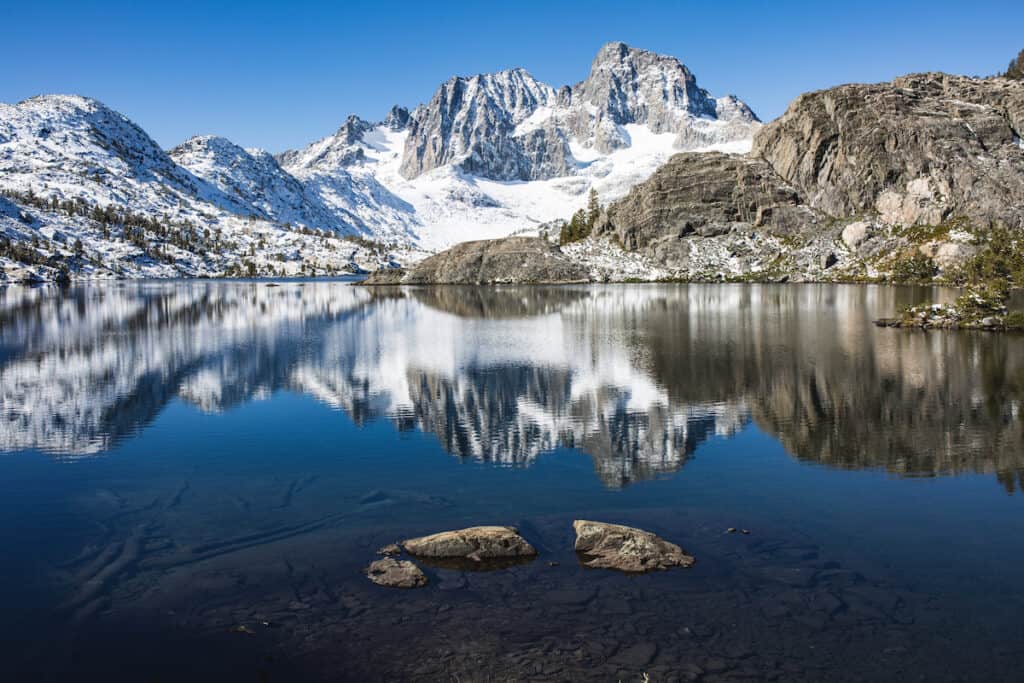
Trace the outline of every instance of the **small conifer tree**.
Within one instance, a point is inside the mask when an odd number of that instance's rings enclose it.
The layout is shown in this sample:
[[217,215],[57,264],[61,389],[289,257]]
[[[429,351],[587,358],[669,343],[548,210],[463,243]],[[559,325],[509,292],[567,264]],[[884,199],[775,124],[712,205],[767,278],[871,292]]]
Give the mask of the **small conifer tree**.
[[1024,50],[1021,50],[1016,57],[1010,63],[1004,77],[1019,80],[1024,80]]

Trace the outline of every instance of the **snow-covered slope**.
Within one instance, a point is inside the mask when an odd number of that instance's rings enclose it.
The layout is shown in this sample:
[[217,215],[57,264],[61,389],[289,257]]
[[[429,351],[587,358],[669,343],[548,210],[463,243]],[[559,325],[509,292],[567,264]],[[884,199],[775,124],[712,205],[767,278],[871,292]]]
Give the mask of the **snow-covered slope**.
[[179,167],[137,124],[95,100],[76,96],[51,95],[35,97],[15,105],[0,104],[0,180],[3,188],[25,191],[62,200],[83,197],[93,203],[131,205],[133,210],[155,215],[170,212],[188,216],[192,203],[207,203],[227,212],[242,212],[245,205]]
[[381,230],[392,239],[404,231],[425,249],[441,249],[461,241],[504,236],[518,232],[534,232],[545,224],[568,216],[585,204],[590,189],[596,190],[602,202],[617,200],[679,150],[712,150],[745,154],[760,123],[749,107],[732,95],[716,99],[698,86],[692,73],[676,59],[610,42],[597,54],[586,81],[556,90],[521,69],[451,79],[440,86],[430,102],[411,112],[407,125],[396,125],[393,117],[375,126],[350,118],[337,133],[300,150],[278,156],[283,168],[306,181],[327,205],[356,214],[373,230]]
[[[383,242],[395,249],[438,250],[460,241],[532,232],[581,208],[593,188],[603,203],[619,198],[679,150],[706,149],[745,152],[759,123],[749,108],[735,97],[712,98],[678,60],[613,42],[600,50],[585,81],[555,90],[521,69],[449,79],[429,101],[410,112],[397,106],[378,124],[351,115],[336,132],[304,148],[275,156],[213,136],[194,137],[167,153],[125,116],[90,98],[60,95],[39,96],[14,105],[0,104],[0,190],[12,205],[0,215],[0,243],[31,241],[35,254],[3,248],[0,263],[54,266],[36,270],[44,276],[65,262],[73,275],[106,272],[134,277],[231,272],[290,272],[270,262],[289,263],[292,272],[330,263],[328,270],[343,266],[348,255],[326,253],[323,239],[312,231]],[[392,260],[381,252],[369,259]]]
[[277,222],[317,227],[343,233],[351,228],[351,221],[323,206],[315,195],[308,193],[304,185],[294,177],[282,170],[272,155],[260,149],[246,150],[224,138],[215,136],[201,136],[192,138],[169,152],[170,156],[177,164],[215,187],[227,196],[252,209],[258,217]]

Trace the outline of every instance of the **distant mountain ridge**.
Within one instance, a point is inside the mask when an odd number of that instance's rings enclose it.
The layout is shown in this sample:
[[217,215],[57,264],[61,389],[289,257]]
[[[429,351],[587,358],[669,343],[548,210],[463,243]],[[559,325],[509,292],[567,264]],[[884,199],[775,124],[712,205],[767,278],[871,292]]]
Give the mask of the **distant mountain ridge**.
[[[456,76],[443,83],[428,102],[410,110],[396,105],[380,123],[349,115],[336,132],[301,149],[272,155],[260,150],[247,150],[222,137],[201,134],[166,152],[127,117],[90,98],[67,95],[39,96],[14,105],[0,105],[0,188],[17,204],[25,194],[52,202],[78,202],[79,207],[120,207],[151,219],[221,232],[227,245],[240,226],[260,221],[285,231],[300,228],[380,241],[401,247],[437,249],[470,239],[495,237],[537,229],[583,205],[591,188],[605,200],[619,198],[679,150],[716,148],[744,152],[760,124],[750,108],[732,96],[715,99],[697,85],[693,75],[678,59],[610,42],[597,53],[586,80],[556,89],[519,68],[468,77]],[[81,241],[87,256],[103,246],[93,234],[79,234],[79,224],[36,207],[33,224],[6,224],[3,233],[15,241],[46,224]],[[255,241],[260,251],[285,239],[270,231]],[[157,273],[128,262],[121,274]],[[249,244],[247,256],[261,264],[261,254]],[[195,263],[185,274],[211,273]],[[228,248],[227,255],[240,265],[243,255]],[[46,253],[60,255],[60,245]]]

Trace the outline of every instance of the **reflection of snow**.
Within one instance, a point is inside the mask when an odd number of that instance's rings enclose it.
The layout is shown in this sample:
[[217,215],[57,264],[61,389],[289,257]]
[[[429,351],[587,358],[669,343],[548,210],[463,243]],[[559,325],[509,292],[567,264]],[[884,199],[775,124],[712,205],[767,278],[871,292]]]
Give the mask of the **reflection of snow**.
[[686,457],[690,425],[730,410],[727,406],[673,407],[665,389],[632,362],[613,318],[626,305],[639,305],[636,293],[624,290],[611,301],[593,294],[547,306],[536,315],[511,319],[463,318],[405,297],[373,299],[372,291],[339,284],[282,285],[271,289],[260,284],[197,283],[91,288],[64,299],[43,290],[0,294],[0,312],[9,317],[0,341],[17,352],[0,370],[0,389],[4,420],[0,449],[38,448],[65,454],[96,453],[150,422],[175,395],[208,413],[221,412],[240,402],[266,398],[277,388],[297,389],[350,414],[358,422],[381,417],[414,418],[423,429],[433,431],[455,454],[493,461],[522,464],[561,444],[606,450],[608,457],[627,456],[639,469],[676,469]]

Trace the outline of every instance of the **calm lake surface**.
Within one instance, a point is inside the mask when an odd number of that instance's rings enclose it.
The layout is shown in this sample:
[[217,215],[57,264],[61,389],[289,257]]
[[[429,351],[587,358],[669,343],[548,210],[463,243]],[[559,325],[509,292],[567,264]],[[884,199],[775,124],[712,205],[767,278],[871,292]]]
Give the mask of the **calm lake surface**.
[[[15,681],[639,680],[645,671],[653,680],[1018,680],[1024,664],[1024,335],[877,329],[870,322],[917,301],[951,299],[955,292],[913,288],[807,285],[627,285],[543,288],[363,289],[346,282],[192,282],[0,289],[0,679]],[[535,561],[485,573],[426,567],[431,584],[414,592],[376,587],[360,573],[379,547],[397,539],[476,524],[515,524],[542,554]],[[581,567],[572,550],[577,517],[642,526],[678,543],[698,559],[695,568],[630,577]]]

